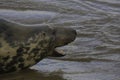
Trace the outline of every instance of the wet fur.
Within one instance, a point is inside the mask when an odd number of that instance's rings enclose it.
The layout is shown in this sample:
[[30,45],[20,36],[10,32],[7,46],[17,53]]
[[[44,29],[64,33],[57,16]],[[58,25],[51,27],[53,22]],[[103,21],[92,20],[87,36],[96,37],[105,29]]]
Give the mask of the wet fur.
[[54,47],[53,43],[54,37],[54,31],[47,26],[43,27],[36,27],[38,26],[32,27],[27,27],[29,26],[23,27],[16,24],[13,25],[11,22],[11,25],[8,21],[1,19],[0,22],[0,73],[4,73],[11,72],[27,68],[35,64],[45,57],[50,54],[50,52],[53,48]]

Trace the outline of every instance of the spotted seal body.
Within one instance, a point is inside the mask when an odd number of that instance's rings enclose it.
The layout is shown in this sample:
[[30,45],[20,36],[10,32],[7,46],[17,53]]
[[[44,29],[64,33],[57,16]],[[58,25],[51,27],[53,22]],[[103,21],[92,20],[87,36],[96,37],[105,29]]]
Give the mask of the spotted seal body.
[[63,46],[71,42],[75,39],[76,35],[76,34],[75,30],[64,28],[55,28],[53,29],[48,26],[42,26],[42,27],[38,25],[27,25],[19,24],[15,22],[12,22],[8,20],[4,19],[0,19],[0,74],[17,71],[27,68],[37,63],[44,58],[48,56],[62,56],[62,54],[55,51],[55,48],[58,47]]

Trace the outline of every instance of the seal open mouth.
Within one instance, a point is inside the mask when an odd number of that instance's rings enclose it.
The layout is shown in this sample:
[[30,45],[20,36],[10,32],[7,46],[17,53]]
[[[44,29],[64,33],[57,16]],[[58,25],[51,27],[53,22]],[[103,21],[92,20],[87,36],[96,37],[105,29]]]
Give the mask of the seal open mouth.
[[[59,28],[61,27],[57,28],[59,27],[55,28],[55,39],[56,37],[55,42],[55,48],[64,46],[74,41],[77,35],[76,30],[69,28]],[[53,57],[61,57],[65,56],[64,52],[61,50],[54,49],[52,56]]]
[[53,52],[52,57],[64,57],[66,54],[61,50],[56,50],[56,48]]

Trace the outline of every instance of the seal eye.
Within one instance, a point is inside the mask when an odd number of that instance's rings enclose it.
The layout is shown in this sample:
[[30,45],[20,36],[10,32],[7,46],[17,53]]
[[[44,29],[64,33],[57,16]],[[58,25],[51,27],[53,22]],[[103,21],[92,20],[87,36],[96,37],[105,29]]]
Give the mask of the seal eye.
[[46,33],[44,32],[41,34],[44,36],[46,36]]

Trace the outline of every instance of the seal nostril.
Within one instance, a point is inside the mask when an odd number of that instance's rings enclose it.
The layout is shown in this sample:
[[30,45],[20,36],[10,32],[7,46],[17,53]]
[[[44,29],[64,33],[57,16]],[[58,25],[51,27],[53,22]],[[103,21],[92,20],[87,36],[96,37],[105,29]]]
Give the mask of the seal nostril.
[[54,29],[52,33],[54,36],[56,34],[56,30]]
[[75,39],[77,35],[77,34],[76,30],[72,30],[74,31],[74,41]]
[[69,30],[68,28],[68,35],[67,33],[68,37],[67,35],[69,43],[75,40],[75,39],[77,35],[77,34],[76,30],[70,28]]
[[77,36],[77,33],[75,29],[74,32],[75,36]]

